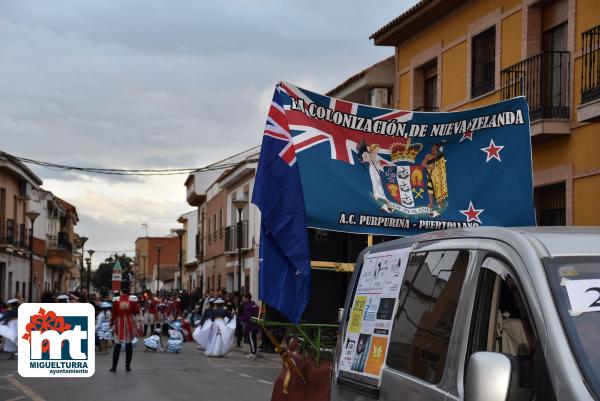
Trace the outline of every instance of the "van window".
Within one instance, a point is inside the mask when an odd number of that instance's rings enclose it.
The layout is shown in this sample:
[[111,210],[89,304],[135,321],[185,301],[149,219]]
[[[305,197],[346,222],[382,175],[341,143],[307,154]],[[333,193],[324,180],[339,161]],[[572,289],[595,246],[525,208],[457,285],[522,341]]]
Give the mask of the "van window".
[[513,277],[507,265],[498,259],[489,256],[483,263],[478,281],[478,285],[470,333],[469,350],[464,368],[468,366],[468,359],[472,353],[480,351],[497,352],[509,355],[515,359],[519,367],[519,375],[518,386],[511,393],[508,400],[532,399],[535,394],[535,399],[555,401],[542,350],[539,343],[523,297],[517,282]]
[[439,383],[442,377],[454,320],[469,259],[469,251],[436,251],[427,253],[413,253],[408,263],[404,281],[399,296],[398,307],[391,336],[388,356],[386,362],[388,367],[404,372],[434,384]]

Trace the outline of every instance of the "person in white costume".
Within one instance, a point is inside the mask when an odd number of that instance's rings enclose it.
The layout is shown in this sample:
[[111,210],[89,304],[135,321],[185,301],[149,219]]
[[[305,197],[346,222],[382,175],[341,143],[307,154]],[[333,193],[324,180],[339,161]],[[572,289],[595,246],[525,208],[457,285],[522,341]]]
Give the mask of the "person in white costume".
[[4,337],[4,344],[3,351],[10,354],[9,359],[13,359],[17,357],[17,353],[18,349],[17,345],[18,329],[18,312],[19,300],[15,298],[7,300],[5,304],[7,309],[0,320],[0,336]]
[[161,352],[163,351],[162,347],[162,343],[160,334],[160,329],[156,328],[150,336],[144,339],[145,352],[149,351],[158,352],[156,351]]
[[183,346],[183,340],[184,338],[182,332],[181,325],[181,321],[175,321],[168,325],[170,328],[168,332],[169,334],[169,338],[167,342],[167,352],[179,353]]
[[198,345],[198,349],[205,351],[211,338],[211,333],[214,317],[214,299],[210,299],[207,307],[205,307],[202,315],[198,325],[193,332],[192,336]]
[[213,310],[213,316],[214,318],[212,326],[210,328],[210,337],[205,351],[205,355],[211,357],[223,357],[230,351],[234,343],[236,322],[235,316],[230,316],[229,311],[224,308],[224,302],[221,298],[214,301],[215,307]]
[[112,335],[111,322],[111,315],[112,303],[107,301],[103,301],[100,305],[101,311],[96,318],[96,333],[100,342],[100,352],[106,354],[108,353],[109,344],[113,337]]

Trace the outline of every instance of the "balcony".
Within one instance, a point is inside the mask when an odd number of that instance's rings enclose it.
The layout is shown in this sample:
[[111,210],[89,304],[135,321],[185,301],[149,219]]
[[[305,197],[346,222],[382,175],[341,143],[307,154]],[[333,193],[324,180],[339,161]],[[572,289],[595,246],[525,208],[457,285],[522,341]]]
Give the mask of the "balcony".
[[52,267],[56,267],[64,269],[69,269],[74,266],[73,259],[73,246],[69,239],[68,234],[64,232],[59,232],[57,236],[51,236],[49,237],[47,253],[47,264]]
[[577,109],[577,121],[600,122],[600,26],[597,26],[587,31],[582,33],[581,81],[581,104]]
[[565,51],[544,52],[522,61],[501,71],[502,98],[506,100],[517,96],[526,96],[529,107],[532,140],[538,141],[548,139],[553,136],[570,133],[569,82],[570,60],[570,53]]
[[14,219],[4,218],[0,220],[0,247],[8,247],[6,246],[17,247],[23,249],[28,249],[29,243],[30,229],[26,229],[25,224],[15,224]]
[[[230,225],[225,228],[225,253],[235,253],[238,251],[237,236],[237,224],[235,225]],[[243,219],[242,224],[242,240],[241,249],[249,249],[249,244],[248,240],[249,234],[248,221]]]

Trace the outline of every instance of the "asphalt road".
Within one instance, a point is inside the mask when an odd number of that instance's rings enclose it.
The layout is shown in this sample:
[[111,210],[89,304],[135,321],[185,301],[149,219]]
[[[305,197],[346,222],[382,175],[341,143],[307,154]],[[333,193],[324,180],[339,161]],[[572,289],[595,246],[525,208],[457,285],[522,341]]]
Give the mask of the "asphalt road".
[[8,355],[0,353],[0,401],[16,401],[20,400],[43,401],[79,401],[83,400],[106,401],[176,401],[180,400],[227,401],[251,401],[270,400],[273,383],[282,365],[277,355],[267,354],[253,360],[245,358],[247,346],[233,350],[225,358],[208,358],[195,348],[195,343],[185,343],[183,351],[179,354],[155,353],[144,352],[140,346],[134,352],[131,372],[126,372],[124,366],[124,352],[122,352],[119,366],[116,373],[110,373],[111,355],[96,355],[96,368],[94,376],[90,378],[57,379],[25,378],[20,377],[17,372],[17,360],[7,360]]

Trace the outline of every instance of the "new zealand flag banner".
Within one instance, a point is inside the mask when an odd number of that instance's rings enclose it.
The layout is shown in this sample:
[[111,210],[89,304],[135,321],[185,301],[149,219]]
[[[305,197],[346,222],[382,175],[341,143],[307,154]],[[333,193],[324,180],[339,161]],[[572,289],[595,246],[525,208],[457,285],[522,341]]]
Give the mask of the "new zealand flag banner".
[[430,230],[483,225],[502,226],[526,226],[535,224],[533,204],[531,148],[527,102],[521,97],[476,109],[445,113],[426,113],[384,109],[351,103],[311,92],[283,82],[278,87],[284,112],[276,129],[285,135],[275,137],[283,143],[281,157],[289,164],[298,163],[308,227],[348,232],[393,235],[411,235]]
[[[302,309],[311,270],[306,227],[346,232],[402,236],[442,229],[485,225],[494,226],[535,226],[532,186],[532,165],[528,110],[525,98],[521,97],[479,108],[455,112],[429,113],[385,109],[348,102],[307,91],[288,83],[280,83],[276,87],[266,124],[253,196],[253,201],[262,211],[263,227],[261,241],[261,288],[268,288],[267,293],[281,294],[295,291],[299,302],[285,307],[286,297],[261,297],[281,311],[292,308],[288,314],[295,321]],[[274,275],[269,276],[271,262]]]

